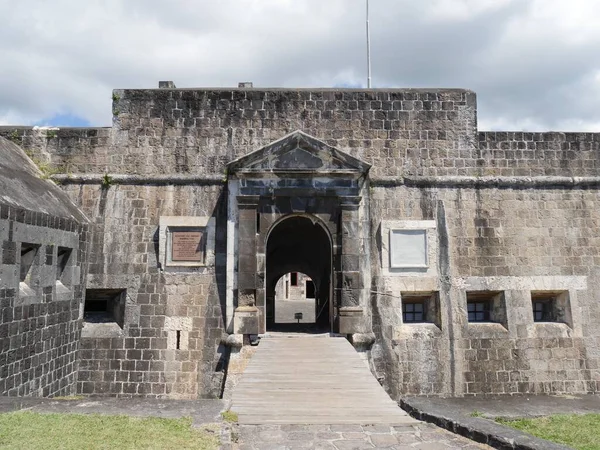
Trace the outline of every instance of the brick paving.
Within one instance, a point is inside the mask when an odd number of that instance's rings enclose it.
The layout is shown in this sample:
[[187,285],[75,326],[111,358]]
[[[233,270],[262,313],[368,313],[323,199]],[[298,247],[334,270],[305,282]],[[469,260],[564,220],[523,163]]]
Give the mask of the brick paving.
[[471,450],[492,448],[459,436],[427,423],[420,423],[416,425],[392,426],[374,425],[237,425],[231,431],[231,437],[234,442],[224,443],[221,449],[228,450],[283,450],[304,449],[327,450],[382,449],[421,449],[425,450],[450,449],[454,448]]

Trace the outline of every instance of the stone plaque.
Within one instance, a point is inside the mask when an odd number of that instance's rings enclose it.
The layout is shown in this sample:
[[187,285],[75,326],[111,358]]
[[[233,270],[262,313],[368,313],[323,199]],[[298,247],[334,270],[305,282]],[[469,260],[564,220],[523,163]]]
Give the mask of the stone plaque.
[[410,229],[392,229],[390,232],[390,264],[392,268],[426,268],[428,264],[427,253],[427,237],[426,230]]
[[172,231],[171,248],[171,261],[182,261],[203,262],[203,251],[202,244],[203,232],[199,231]]

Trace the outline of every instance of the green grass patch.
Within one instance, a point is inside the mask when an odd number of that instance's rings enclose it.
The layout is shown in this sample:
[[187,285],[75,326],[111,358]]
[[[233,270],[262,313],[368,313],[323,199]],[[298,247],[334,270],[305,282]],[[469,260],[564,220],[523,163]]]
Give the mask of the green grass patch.
[[222,418],[225,422],[236,423],[238,422],[238,414],[232,411],[228,410],[221,413]]
[[517,429],[533,435],[537,437],[558,443],[567,445],[580,450],[600,450],[600,414],[587,414],[585,415],[557,415],[538,418],[513,420],[501,419],[496,419],[497,422]]
[[165,449],[169,448],[209,450],[218,448],[219,444],[217,436],[209,433],[193,429],[191,418],[173,419],[151,418],[139,418],[124,416],[85,415],[69,414],[47,414],[19,411],[0,415],[0,449],[77,449]]

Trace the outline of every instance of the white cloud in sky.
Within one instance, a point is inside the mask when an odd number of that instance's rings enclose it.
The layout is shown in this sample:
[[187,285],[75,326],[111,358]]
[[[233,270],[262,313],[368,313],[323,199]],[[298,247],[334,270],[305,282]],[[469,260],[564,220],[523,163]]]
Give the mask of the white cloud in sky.
[[[57,117],[77,116],[94,125],[110,125],[112,88],[155,88],[159,80],[174,80],[179,87],[236,86],[238,81],[253,81],[257,87],[314,87],[366,85],[365,38],[365,0],[91,0],[84,2],[77,0],[0,0],[0,124],[29,124]],[[596,106],[600,100],[600,26],[600,1],[589,0],[370,0],[374,87],[460,87],[472,89],[478,93],[480,128],[544,130],[599,130],[600,112]]]

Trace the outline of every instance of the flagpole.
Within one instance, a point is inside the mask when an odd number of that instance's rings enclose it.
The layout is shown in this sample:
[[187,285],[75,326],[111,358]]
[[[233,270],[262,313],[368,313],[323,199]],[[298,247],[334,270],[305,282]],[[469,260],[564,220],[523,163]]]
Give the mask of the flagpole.
[[370,90],[371,88],[371,61],[370,50],[371,52],[370,43],[370,35],[369,12],[369,0],[366,0],[366,22],[367,44],[367,54],[368,76],[368,81],[367,85]]

